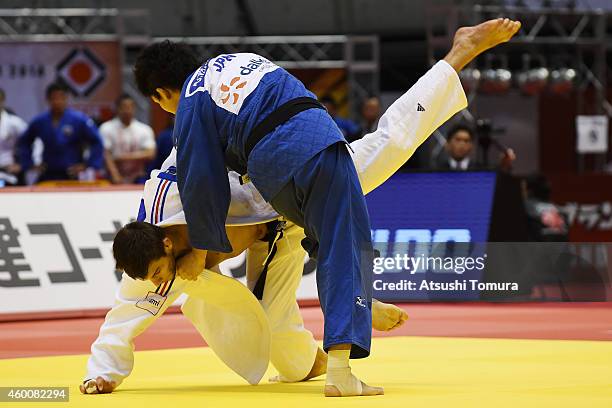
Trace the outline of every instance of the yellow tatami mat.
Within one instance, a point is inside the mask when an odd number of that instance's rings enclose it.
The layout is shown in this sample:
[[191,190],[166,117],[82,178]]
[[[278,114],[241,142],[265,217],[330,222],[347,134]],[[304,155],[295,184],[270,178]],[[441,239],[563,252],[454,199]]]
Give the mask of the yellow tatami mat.
[[[354,372],[366,382],[385,387],[386,395],[375,397],[327,398],[322,397],[323,380],[316,380],[298,384],[271,384],[264,380],[259,386],[250,386],[221,363],[208,348],[137,352],[134,372],[112,395],[81,395],[77,388],[84,372],[87,356],[72,356],[0,360],[0,386],[70,386],[70,403],[52,403],[51,406],[127,408],[168,406],[172,408],[201,408],[344,407],[443,407],[447,408],[462,407],[612,407],[612,343],[600,341],[523,340],[455,338],[390,337],[374,339],[372,356],[368,359],[353,361]],[[19,403],[0,403],[0,407],[38,407],[46,403],[23,402]],[[275,375],[272,367],[268,375]]]

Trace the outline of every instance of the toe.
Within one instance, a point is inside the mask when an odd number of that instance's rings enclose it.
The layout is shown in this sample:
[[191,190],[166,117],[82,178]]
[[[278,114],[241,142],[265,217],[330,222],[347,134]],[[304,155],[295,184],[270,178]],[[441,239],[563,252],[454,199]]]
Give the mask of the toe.
[[361,395],[365,396],[384,395],[384,389],[381,387],[376,387],[370,386],[362,382],[362,393]]

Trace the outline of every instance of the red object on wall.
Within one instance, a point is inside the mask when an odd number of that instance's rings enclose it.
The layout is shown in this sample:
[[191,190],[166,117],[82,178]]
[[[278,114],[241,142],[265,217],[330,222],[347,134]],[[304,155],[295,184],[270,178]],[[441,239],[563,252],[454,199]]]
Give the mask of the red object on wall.
[[569,235],[572,242],[612,242],[612,188],[612,175],[602,174],[555,174],[546,176],[551,184],[552,201],[563,209],[564,213],[567,217],[570,228]]

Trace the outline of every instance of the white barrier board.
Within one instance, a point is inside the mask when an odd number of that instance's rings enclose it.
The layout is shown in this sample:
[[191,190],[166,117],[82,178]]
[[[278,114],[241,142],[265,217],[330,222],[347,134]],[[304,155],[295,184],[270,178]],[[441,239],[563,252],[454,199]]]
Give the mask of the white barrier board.
[[[118,284],[112,253],[112,240],[118,228],[136,217],[142,190],[127,190],[24,192],[0,192],[0,314],[30,312],[84,311],[111,307]],[[311,273],[304,278],[298,293],[298,299],[317,299],[315,273]],[[244,276],[244,255],[225,262],[220,266],[225,275]]]

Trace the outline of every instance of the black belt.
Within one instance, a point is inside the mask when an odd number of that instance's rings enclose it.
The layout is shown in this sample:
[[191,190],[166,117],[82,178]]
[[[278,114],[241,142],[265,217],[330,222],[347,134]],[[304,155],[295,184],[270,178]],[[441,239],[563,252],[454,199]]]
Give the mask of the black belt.
[[253,289],[253,293],[257,299],[262,300],[269,266],[277,253],[277,241],[283,237],[283,231],[286,225],[285,221],[276,220],[278,221],[272,221],[267,224],[268,228],[268,232],[262,240],[269,242],[268,243],[268,254],[264,262],[263,269]]
[[249,181],[247,173],[247,166],[249,155],[257,144],[260,141],[268,134],[272,132],[275,128],[284,123],[294,116],[303,111],[314,108],[321,109],[326,109],[318,100],[308,97],[300,97],[289,101],[281,105],[272,112],[253,128],[247,139],[245,147],[245,164],[241,164],[237,154],[230,152],[226,152],[225,157],[228,167],[241,175],[240,180],[241,184],[245,184]]

